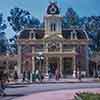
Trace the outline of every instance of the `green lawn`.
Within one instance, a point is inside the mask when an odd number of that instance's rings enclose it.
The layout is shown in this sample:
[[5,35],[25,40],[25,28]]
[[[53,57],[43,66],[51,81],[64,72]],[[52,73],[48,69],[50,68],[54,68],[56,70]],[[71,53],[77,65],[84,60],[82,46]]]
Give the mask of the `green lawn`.
[[79,93],[81,94],[77,93],[76,92],[75,100],[100,100],[100,94],[88,93]]

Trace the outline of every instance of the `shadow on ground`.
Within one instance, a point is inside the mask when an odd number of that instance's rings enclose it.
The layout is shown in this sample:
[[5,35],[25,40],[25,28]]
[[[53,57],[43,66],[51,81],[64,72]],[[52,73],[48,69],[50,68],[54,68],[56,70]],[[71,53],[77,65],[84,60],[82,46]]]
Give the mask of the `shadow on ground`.
[[14,96],[15,97],[24,96],[24,94],[7,94],[4,96],[2,97],[10,97],[8,96],[12,97]]

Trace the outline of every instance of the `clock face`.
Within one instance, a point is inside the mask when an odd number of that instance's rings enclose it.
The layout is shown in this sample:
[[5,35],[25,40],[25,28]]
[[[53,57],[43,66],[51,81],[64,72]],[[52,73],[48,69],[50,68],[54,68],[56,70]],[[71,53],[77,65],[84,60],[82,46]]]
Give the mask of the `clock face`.
[[58,7],[56,3],[52,3],[48,6],[47,10],[47,14],[54,14],[52,15],[56,14],[59,14],[60,12]]
[[50,7],[50,12],[51,14],[55,14],[57,10],[57,8],[56,7],[52,5],[51,9]]

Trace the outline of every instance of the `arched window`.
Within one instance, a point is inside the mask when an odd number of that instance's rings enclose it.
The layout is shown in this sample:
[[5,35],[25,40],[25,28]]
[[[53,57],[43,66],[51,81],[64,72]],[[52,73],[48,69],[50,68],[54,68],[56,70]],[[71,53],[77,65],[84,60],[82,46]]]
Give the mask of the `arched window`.
[[54,23],[52,23],[50,27],[51,32],[55,32],[56,30],[56,24]]

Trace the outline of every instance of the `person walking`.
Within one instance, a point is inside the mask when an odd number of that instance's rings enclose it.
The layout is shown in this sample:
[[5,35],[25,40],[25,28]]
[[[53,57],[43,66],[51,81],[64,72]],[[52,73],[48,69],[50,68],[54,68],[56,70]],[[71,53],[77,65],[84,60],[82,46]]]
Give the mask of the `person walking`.
[[4,72],[2,71],[0,71],[0,94],[1,96],[5,96],[7,94],[4,92],[5,88],[5,83]]
[[40,74],[38,69],[36,69],[35,73],[36,77],[36,81],[37,79],[40,80]]
[[60,71],[59,73],[58,67],[55,72],[55,76],[56,80],[59,80],[60,76]]
[[26,76],[26,72],[24,70],[23,75],[23,83],[25,80]]
[[50,64],[48,67],[48,79],[50,80],[52,78],[52,74]]
[[27,79],[29,83],[31,79],[31,72],[29,70],[27,73]]
[[18,74],[16,70],[14,73],[14,81],[17,82],[18,78]]
[[81,74],[81,66],[79,66],[78,71],[78,78],[81,82],[81,77],[82,79]]

